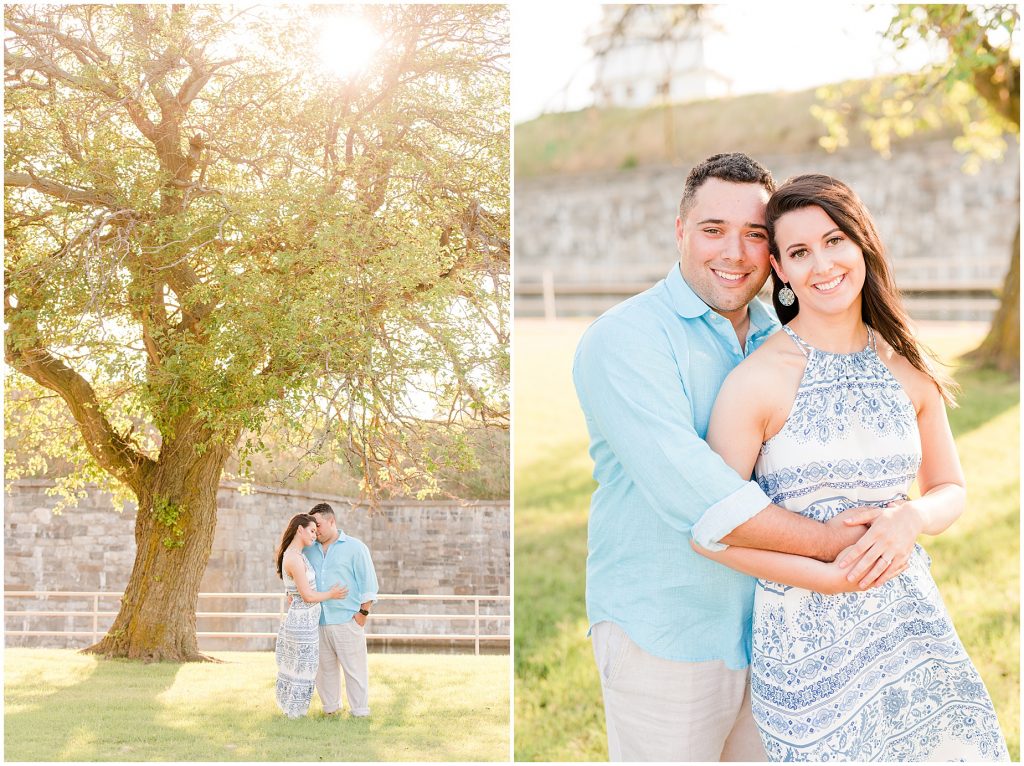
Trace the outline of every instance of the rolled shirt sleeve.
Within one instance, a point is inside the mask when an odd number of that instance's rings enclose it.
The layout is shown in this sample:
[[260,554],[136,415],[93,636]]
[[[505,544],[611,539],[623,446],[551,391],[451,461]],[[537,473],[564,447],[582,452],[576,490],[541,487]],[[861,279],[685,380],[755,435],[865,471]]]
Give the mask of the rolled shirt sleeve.
[[707,509],[691,530],[692,538],[707,551],[720,551],[728,548],[720,540],[746,521],[771,504],[771,501],[756,482],[749,481],[734,492]]
[[[593,427],[652,509],[672,528],[693,534],[701,545],[713,551],[727,547],[717,542],[734,528],[768,506],[771,502],[756,483],[743,479],[712,450],[697,431],[690,399],[695,393],[680,375],[680,361],[673,353],[671,344],[631,327],[627,318],[601,319],[590,328],[578,347],[574,368],[574,379],[581,404]],[[709,389],[696,392],[713,400],[721,381],[716,381]],[[605,445],[592,445],[598,451]],[[606,477],[595,476],[600,483]]]
[[353,568],[359,591],[359,604],[377,601],[379,587],[375,569],[368,548],[363,544],[360,553],[353,559]]

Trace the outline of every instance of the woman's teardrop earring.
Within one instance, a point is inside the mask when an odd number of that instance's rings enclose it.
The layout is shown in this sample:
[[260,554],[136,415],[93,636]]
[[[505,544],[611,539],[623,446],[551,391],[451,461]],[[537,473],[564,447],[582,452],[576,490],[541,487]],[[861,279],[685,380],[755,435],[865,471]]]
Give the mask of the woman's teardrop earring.
[[778,294],[778,301],[784,306],[788,307],[793,305],[796,299],[794,291],[786,283],[780,290]]

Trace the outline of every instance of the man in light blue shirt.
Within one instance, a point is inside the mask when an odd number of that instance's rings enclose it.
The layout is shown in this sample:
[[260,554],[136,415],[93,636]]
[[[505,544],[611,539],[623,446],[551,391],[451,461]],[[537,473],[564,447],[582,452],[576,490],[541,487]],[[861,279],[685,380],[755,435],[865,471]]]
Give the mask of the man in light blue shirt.
[[588,427],[597,489],[592,499],[588,533],[587,610],[604,697],[610,758],[625,761],[766,760],[750,710],[748,684],[754,579],[699,556],[690,547],[691,537],[708,549],[721,549],[728,543],[831,559],[862,536],[863,528],[821,524],[773,505],[756,483],[736,474],[704,441],[713,403],[727,374],[779,327],[776,318],[755,296],[768,277],[769,259],[765,206],[775,186],[769,172],[744,154],[725,154],[708,158],[689,173],[675,225],[680,261],[662,282],[606,312],[585,332],[575,355],[573,377]]
[[326,715],[336,715],[340,709],[340,673],[344,671],[346,695],[352,717],[366,717],[370,715],[368,685],[368,657],[364,627],[371,607],[378,597],[378,582],[368,548],[362,541],[346,535],[338,528],[335,513],[328,503],[319,503],[310,512],[317,521],[317,542],[303,551],[315,571],[317,590],[327,590],[325,583],[342,583],[349,589],[346,599],[332,599],[322,602],[319,655],[316,685]]

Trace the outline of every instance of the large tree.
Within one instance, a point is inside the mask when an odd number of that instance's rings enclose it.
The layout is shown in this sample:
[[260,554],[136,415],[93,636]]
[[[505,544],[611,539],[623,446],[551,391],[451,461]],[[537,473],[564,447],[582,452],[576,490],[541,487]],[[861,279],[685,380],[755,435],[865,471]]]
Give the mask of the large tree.
[[[433,489],[437,466],[463,457],[469,425],[508,425],[508,11],[497,6],[293,6],[238,8],[211,5],[9,6],[5,8],[5,354],[8,367],[8,438],[17,445],[6,464],[8,479],[43,469],[55,457],[68,463],[59,487],[71,499],[88,481],[134,495],[136,559],[118,615],[106,636],[89,650],[105,655],[149,659],[197,660],[195,602],[217,525],[216,494],[227,457],[259,450],[265,432],[298,431],[317,454],[347,458],[362,476],[365,494]],[[377,52],[345,76],[331,72],[331,48],[352,43],[322,38],[325,30],[357,25],[381,38]]]
[[[933,62],[920,70],[873,83],[866,91],[857,84],[824,89],[825,107],[816,111],[830,131],[823,144],[832,150],[847,143],[847,124],[854,115],[869,133],[876,149],[888,153],[893,137],[907,137],[916,131],[944,124],[956,125],[960,132],[953,144],[966,155],[965,171],[978,173],[983,160],[1000,160],[1005,154],[1007,136],[1019,143],[1020,121],[1020,62],[1014,41],[1019,29],[1019,9],[1017,5],[908,4],[895,6],[885,37],[901,50],[915,43],[928,42],[939,54]],[[1006,224],[1016,228],[1008,258],[1009,267],[1001,291],[1000,305],[986,339],[971,355],[976,362],[1019,376],[1020,320],[1020,232],[1019,216]]]

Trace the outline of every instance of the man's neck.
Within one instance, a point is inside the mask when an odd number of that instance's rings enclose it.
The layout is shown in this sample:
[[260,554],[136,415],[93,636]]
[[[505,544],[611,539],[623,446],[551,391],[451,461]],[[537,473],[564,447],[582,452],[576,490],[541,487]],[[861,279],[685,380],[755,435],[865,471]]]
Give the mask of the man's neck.
[[748,306],[744,307],[735,311],[727,312],[718,312],[723,316],[730,321],[737,336],[740,348],[745,351],[745,345],[749,331],[750,325],[750,315]]

